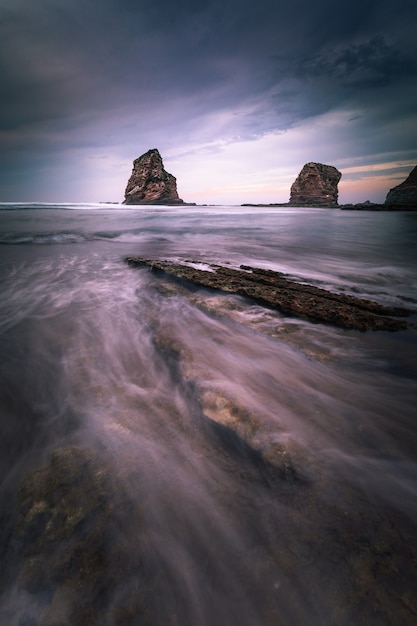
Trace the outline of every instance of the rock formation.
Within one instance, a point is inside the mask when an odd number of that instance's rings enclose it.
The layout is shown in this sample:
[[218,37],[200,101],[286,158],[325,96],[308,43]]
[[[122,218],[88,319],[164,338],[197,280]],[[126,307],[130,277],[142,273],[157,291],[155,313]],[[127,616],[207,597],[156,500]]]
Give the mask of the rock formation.
[[338,207],[338,183],[341,177],[341,173],[335,167],[318,163],[311,162],[304,165],[300,173],[291,187],[289,206],[335,207]]
[[157,149],[152,149],[141,156],[134,160],[132,173],[126,186],[124,204],[167,205],[180,205],[184,204],[178,195],[175,177],[164,169],[161,155]]
[[129,257],[125,260],[132,266],[149,266],[155,274],[159,273],[181,280],[183,285],[187,280],[192,284],[229,293],[236,293],[269,308],[277,310],[287,315],[314,322],[326,323],[342,328],[364,331],[369,330],[384,330],[393,331],[404,330],[408,327],[406,321],[394,319],[390,316],[408,316],[410,312],[403,308],[384,306],[372,301],[357,298],[351,295],[337,294],[317,287],[288,280],[279,272],[241,265],[239,270],[217,265],[210,265],[210,271],[201,270],[189,265],[184,265],[168,261],[147,259],[140,257]]
[[[149,605],[152,594],[163,595],[152,571],[152,554],[145,546],[151,542],[143,534],[143,510],[128,495],[124,486],[106,460],[93,450],[70,446],[55,449],[49,462],[26,476],[18,492],[16,524],[10,546],[2,555],[2,568],[9,567],[8,571],[18,572],[18,584],[31,606],[36,607],[36,625],[67,624],[91,624],[108,623],[126,626],[133,623],[150,624]],[[127,542],[121,531],[122,527],[125,531],[134,527],[135,542]],[[135,584],[127,586],[126,579],[135,580]],[[7,585],[1,580],[3,590],[10,584],[7,578]]]
[[417,207],[417,165],[411,172],[405,181],[390,190],[387,195],[385,202],[385,205],[389,207],[402,208],[409,208]]

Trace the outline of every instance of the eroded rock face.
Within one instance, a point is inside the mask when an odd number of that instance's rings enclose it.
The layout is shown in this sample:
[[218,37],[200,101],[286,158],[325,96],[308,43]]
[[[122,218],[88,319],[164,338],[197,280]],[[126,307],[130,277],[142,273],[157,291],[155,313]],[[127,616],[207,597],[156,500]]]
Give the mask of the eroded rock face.
[[161,155],[157,149],[152,149],[141,156],[134,160],[132,173],[126,186],[124,204],[183,204],[183,200],[179,198],[177,190],[176,178],[164,169]]
[[338,184],[342,175],[335,167],[318,163],[311,162],[304,165],[300,173],[291,187],[289,204],[293,206],[335,207],[338,206]]
[[405,181],[404,181],[399,185],[391,189],[388,193],[385,201],[385,205],[392,206],[398,206],[399,208],[408,207],[417,207],[417,165],[411,172]]

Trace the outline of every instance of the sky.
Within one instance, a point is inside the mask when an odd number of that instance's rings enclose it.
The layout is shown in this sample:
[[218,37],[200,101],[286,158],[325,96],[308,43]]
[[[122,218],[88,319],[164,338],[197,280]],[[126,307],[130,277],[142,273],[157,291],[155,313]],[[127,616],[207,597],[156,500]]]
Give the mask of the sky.
[[77,202],[121,202],[134,159],[152,148],[159,148],[166,170],[176,176],[179,195],[188,203],[225,204],[288,202],[292,183],[305,163],[315,161],[335,166],[343,173],[339,188],[339,202],[383,201],[389,189],[403,181],[417,163],[417,0],[352,0],[338,4],[329,0],[175,0],[0,0],[0,201]]

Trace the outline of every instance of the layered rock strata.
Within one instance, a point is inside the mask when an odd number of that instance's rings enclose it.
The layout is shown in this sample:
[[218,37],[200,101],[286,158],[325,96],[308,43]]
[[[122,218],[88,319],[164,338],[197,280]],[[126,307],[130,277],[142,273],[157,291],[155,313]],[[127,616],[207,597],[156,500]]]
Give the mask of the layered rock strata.
[[134,160],[132,173],[129,179],[126,187],[124,204],[157,204],[180,205],[184,204],[183,200],[179,198],[177,190],[176,178],[164,169],[161,155],[157,149],[152,149],[141,156]]
[[399,185],[391,189],[388,193],[385,202],[386,207],[405,208],[417,208],[417,165],[411,172],[405,181],[404,181]]
[[341,178],[341,173],[335,167],[318,163],[311,162],[304,165],[300,173],[291,187],[289,205],[294,206],[329,207],[338,207],[338,184]]
[[404,330],[408,327],[406,321],[394,319],[390,316],[407,316],[411,313],[407,309],[383,306],[375,302],[350,296],[333,293],[326,290],[288,280],[281,273],[270,270],[260,269],[242,265],[239,270],[213,265],[209,266],[209,271],[201,270],[189,265],[183,265],[164,261],[152,260],[139,257],[129,257],[125,260],[132,266],[147,266],[156,271],[162,272],[167,275],[209,288],[245,296],[264,306],[280,311],[286,315],[293,316],[312,322],[322,322],[346,329],[367,330],[384,330],[393,331]]

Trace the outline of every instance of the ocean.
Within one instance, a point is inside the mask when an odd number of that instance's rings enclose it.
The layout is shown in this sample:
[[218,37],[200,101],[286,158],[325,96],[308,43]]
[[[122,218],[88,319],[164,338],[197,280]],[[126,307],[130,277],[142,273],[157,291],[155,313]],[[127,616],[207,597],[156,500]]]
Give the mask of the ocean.
[[[0,623],[10,626],[106,625],[281,626],[411,626],[416,621],[417,441],[417,213],[356,211],[279,207],[140,207],[106,204],[4,204],[0,204],[0,447]],[[357,332],[286,316],[241,297],[173,282],[145,267],[129,267],[124,258],[132,255],[191,264],[204,269],[211,263],[237,268],[242,264],[286,273],[289,278],[336,292],[410,309],[408,330],[396,332]]]

